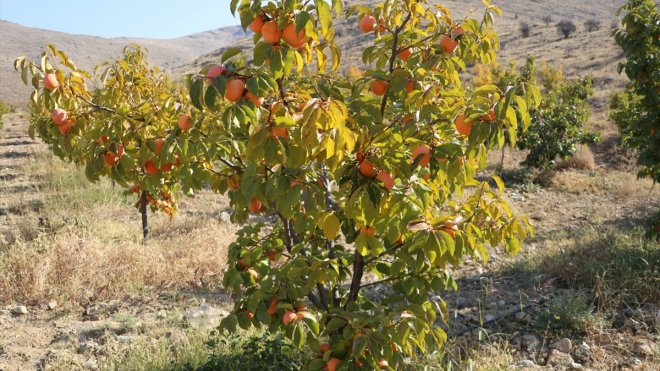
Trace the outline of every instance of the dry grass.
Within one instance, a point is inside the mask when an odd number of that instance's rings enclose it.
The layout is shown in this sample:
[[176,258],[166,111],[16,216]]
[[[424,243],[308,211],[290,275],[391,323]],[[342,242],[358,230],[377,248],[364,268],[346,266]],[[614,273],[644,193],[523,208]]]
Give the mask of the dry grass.
[[[25,165],[24,172],[38,175],[34,193],[40,200],[34,208],[19,199],[15,201],[25,209],[13,216],[12,223],[17,227],[5,235],[5,243],[0,242],[0,302],[42,303],[54,298],[73,301],[97,300],[120,297],[125,294],[147,287],[175,289],[189,287],[212,286],[217,283],[223,270],[228,245],[233,238],[235,227],[203,213],[190,214],[183,211],[170,220],[162,215],[150,214],[151,235],[146,245],[141,242],[141,228],[137,211],[130,206],[133,200],[128,200],[107,182],[89,185],[80,170],[47,155],[39,155]],[[225,202],[209,194],[206,204],[215,199],[220,204]]]
[[580,145],[577,150],[575,154],[571,157],[565,160],[561,160],[557,162],[556,168],[559,170],[564,169],[572,169],[587,170],[595,168],[595,161],[593,152],[588,148],[590,147],[584,145]]

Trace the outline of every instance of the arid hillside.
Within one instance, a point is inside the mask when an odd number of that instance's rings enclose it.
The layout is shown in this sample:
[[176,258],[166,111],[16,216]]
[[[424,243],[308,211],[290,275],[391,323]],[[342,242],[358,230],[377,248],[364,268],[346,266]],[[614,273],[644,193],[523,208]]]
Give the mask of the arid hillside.
[[[523,60],[529,55],[538,55],[540,60],[563,64],[569,73],[583,73],[588,70],[599,70],[607,64],[611,64],[611,59],[617,59],[618,50],[614,48],[610,33],[611,26],[616,23],[616,11],[623,4],[623,0],[605,1],[584,0],[576,1],[544,1],[512,0],[510,1],[495,2],[503,11],[503,16],[496,18],[496,29],[500,37],[501,44],[500,61],[505,62]],[[360,57],[362,50],[370,40],[370,36],[361,34],[357,28],[357,19],[352,18],[335,23],[337,38],[342,50],[342,60],[350,62],[343,65],[363,66]],[[174,75],[197,71],[200,67],[218,60],[224,49],[222,47],[177,68]],[[454,16],[457,20],[467,15],[466,2],[457,0],[436,1],[455,12]],[[565,41],[557,32],[555,25],[562,20],[572,21],[577,27],[575,34]],[[252,35],[247,35],[231,46],[237,45],[248,49],[252,44]],[[597,21],[600,26],[598,32],[586,32],[584,23],[588,21]],[[476,1],[473,5],[473,18],[482,15],[483,6]],[[522,38],[520,30],[521,24],[528,24],[530,28],[530,37]],[[590,64],[575,65],[573,54],[579,55],[581,60],[589,60]],[[374,4],[375,0],[363,1],[349,0],[346,4]],[[616,69],[606,73],[616,74]]]
[[124,37],[120,38],[105,38],[83,35],[76,35],[22,26],[11,22],[0,20],[0,100],[13,104],[23,104],[31,91],[23,85],[18,74],[13,70],[13,61],[18,56],[25,55],[36,59],[45,48],[46,44],[54,44],[60,49],[65,51],[80,67],[91,70],[96,65],[119,55],[123,47],[132,43],[138,43],[148,48],[151,62],[169,71],[179,64],[192,60],[200,55],[229,44],[244,34],[240,27],[229,27],[217,29],[173,39],[141,39]]

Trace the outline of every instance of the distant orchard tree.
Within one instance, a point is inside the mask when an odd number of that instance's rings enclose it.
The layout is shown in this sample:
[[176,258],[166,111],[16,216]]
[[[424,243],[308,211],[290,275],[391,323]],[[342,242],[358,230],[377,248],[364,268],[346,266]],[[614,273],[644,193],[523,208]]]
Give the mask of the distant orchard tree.
[[576,31],[576,25],[571,21],[565,20],[563,20],[556,24],[557,29],[560,34],[564,36],[566,40],[570,35],[571,34]]
[[592,19],[585,21],[584,25],[586,30],[589,32],[599,31],[597,30],[599,30],[601,26],[601,22],[597,20],[593,19]]
[[523,38],[526,38],[530,36],[530,26],[528,23],[524,22],[523,21],[520,25],[520,31]]
[[542,19],[542,20],[545,24],[546,26],[550,25],[550,24],[553,20],[551,16],[544,16]]

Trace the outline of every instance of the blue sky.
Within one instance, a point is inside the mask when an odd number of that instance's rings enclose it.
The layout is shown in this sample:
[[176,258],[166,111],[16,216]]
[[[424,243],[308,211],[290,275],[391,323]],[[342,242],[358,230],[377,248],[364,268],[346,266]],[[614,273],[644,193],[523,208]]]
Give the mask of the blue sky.
[[133,37],[166,38],[177,37],[240,23],[229,12],[229,0],[67,0],[0,0],[0,19],[28,26],[76,34],[82,34],[106,37],[128,36]]

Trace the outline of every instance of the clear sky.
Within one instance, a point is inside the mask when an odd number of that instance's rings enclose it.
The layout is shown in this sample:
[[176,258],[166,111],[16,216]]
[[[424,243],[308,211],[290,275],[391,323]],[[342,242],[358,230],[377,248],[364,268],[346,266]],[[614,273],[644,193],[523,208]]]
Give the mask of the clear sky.
[[172,38],[232,25],[240,24],[229,12],[229,0],[55,0],[0,0],[0,19],[28,26],[70,33],[109,37],[127,36],[131,37]]

